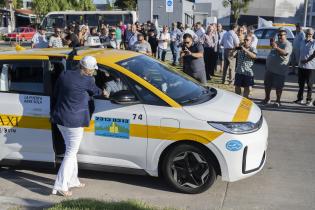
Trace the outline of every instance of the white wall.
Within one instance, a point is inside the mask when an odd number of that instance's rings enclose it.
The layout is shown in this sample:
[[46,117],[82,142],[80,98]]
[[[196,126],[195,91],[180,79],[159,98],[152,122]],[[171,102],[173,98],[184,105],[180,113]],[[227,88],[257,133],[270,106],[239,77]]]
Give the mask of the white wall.
[[211,3],[211,8],[209,8],[210,12],[210,14],[217,14],[216,16],[218,20],[218,22],[222,24],[223,25],[230,25],[230,8],[231,7],[225,8],[222,3],[224,1],[220,0],[195,0],[195,3]]

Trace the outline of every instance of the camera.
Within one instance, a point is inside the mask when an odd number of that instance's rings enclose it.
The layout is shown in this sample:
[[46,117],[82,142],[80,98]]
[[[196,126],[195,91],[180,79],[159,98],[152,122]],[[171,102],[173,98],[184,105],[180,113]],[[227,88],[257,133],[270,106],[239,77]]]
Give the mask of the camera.
[[238,47],[234,48],[237,50],[242,50],[242,47],[240,46]]

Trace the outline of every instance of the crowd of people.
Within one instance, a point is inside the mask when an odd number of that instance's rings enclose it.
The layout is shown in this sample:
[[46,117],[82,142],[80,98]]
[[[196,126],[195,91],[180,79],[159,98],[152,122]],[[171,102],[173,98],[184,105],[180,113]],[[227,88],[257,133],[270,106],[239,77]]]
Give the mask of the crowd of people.
[[[169,48],[172,55],[171,61],[173,66],[182,65],[185,73],[193,77],[201,83],[204,84],[214,76],[216,71],[222,72],[222,84],[234,84],[236,93],[248,98],[251,93],[251,89],[254,84],[254,73],[253,68],[257,53],[258,38],[255,36],[253,27],[232,25],[229,31],[225,31],[221,24],[210,24],[204,27],[199,21],[191,27],[178,22],[172,23],[170,27],[165,24],[161,31],[152,22],[148,21],[144,24],[138,23],[125,25],[121,20],[117,25],[111,26],[102,24],[99,28],[93,27],[90,28],[86,25],[70,24],[64,31],[59,28],[55,28],[54,35],[47,40],[45,34],[45,28],[39,28],[32,40],[32,47],[37,48],[44,48],[48,47],[55,48],[67,46],[71,47],[88,46],[100,46],[108,48],[130,50],[142,53],[164,61]],[[288,74],[296,74],[297,71],[295,67],[298,66],[298,74],[299,90],[296,103],[312,105],[312,88],[314,81],[315,60],[313,60],[315,47],[315,43],[313,40],[313,30],[309,29],[306,36],[297,23],[297,33],[293,45],[287,40],[286,35],[287,31],[282,27],[277,32],[278,40],[270,40],[271,51],[266,60],[266,70],[264,82],[265,88],[265,98],[262,104],[270,104],[270,94],[272,89],[276,89],[276,107],[281,106],[281,96],[285,81],[285,77],[289,68],[290,60],[292,65],[292,71]],[[303,100],[304,85],[306,82],[308,91],[305,104]]]

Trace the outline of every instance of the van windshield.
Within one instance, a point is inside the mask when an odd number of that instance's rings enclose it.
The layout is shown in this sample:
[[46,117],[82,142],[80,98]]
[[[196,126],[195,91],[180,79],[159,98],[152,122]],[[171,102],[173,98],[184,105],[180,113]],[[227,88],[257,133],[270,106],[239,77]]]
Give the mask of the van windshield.
[[144,55],[140,55],[129,59],[118,62],[117,64],[132,72],[142,78],[146,80],[153,85],[162,91],[167,95],[178,103],[184,105],[202,103],[209,100],[214,97],[215,90],[202,86],[193,80],[183,73],[177,72],[169,69],[165,66],[154,59]]

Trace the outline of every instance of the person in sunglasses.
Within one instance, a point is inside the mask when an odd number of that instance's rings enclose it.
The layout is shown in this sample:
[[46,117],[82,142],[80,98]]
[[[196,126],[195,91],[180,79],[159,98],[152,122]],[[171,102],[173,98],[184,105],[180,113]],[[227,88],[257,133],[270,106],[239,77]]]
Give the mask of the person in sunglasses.
[[55,28],[54,31],[54,35],[51,36],[49,40],[48,47],[51,48],[62,48],[63,46],[63,41],[61,37],[62,32],[60,28]]
[[252,47],[252,35],[246,35],[244,38],[244,44],[242,45],[238,48],[237,56],[237,64],[235,78],[235,93],[239,94],[240,96],[242,93],[242,89],[241,91],[242,86],[244,88],[243,95],[243,96],[247,98],[249,97],[251,88],[254,84],[254,72],[252,66],[253,68],[254,61],[256,58],[257,51],[256,48]]
[[278,33],[278,41],[271,39],[270,41],[270,45],[272,48],[267,58],[266,63],[266,71],[264,80],[265,92],[265,98],[262,103],[265,105],[270,103],[270,95],[272,88],[276,89],[276,101],[274,105],[277,107],[281,107],[281,98],[282,92],[285,82],[285,75],[287,74],[288,66],[290,60],[290,56],[292,52],[292,44],[287,40],[286,36],[287,32],[286,32],[285,28],[279,28]]
[[183,62],[183,72],[194,78],[204,85],[207,83],[207,82],[204,59],[204,49],[201,43],[199,42],[193,42],[193,37],[191,34],[187,33],[183,35],[183,43],[182,50],[180,54],[182,56],[180,56]]
[[314,31],[313,29],[307,29],[306,34],[306,39],[301,43],[300,50],[300,59],[298,75],[299,90],[298,92],[297,99],[295,103],[303,104],[303,95],[305,83],[307,84],[307,90],[306,105],[308,106],[312,106],[312,92],[313,84],[315,80],[315,62],[314,58],[315,50],[315,40],[313,39]]
[[115,49],[119,49],[119,45],[116,38],[116,33],[115,29],[110,29],[109,32],[109,36],[104,40],[105,46],[105,47]]

